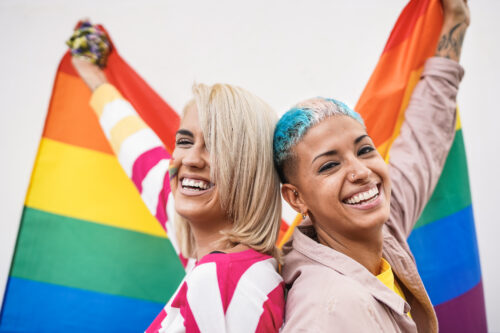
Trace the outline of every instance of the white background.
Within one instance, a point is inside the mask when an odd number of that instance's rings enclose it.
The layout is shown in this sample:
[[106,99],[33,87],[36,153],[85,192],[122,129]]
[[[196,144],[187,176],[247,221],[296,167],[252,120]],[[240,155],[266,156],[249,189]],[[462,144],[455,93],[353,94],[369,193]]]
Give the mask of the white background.
[[[407,1],[401,0],[387,0],[327,1],[243,0],[136,1],[0,0],[0,93],[3,109],[0,113],[0,195],[0,297],[4,291],[24,200],[45,118],[57,66],[66,48],[64,44],[78,19],[85,17],[104,24],[113,38],[119,52],[157,92],[178,111],[188,99],[193,81],[208,83],[225,82],[242,86],[266,100],[280,114],[299,100],[319,95],[338,98],[353,106],[356,102],[376,63],[395,20]],[[500,50],[498,21],[500,10],[500,0],[470,1],[472,24],[466,36],[462,59],[466,74],[458,96],[468,157],[471,185],[482,266],[490,332],[500,332],[500,267],[498,258],[500,227],[497,211],[500,185],[500,142],[498,138],[500,115],[495,98],[499,95],[499,70],[497,62]]]

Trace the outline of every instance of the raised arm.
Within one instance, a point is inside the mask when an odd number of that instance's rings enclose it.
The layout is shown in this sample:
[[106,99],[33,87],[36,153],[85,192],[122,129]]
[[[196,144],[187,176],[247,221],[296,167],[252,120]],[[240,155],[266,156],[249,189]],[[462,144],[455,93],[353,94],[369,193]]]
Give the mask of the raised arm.
[[466,0],[442,0],[444,17],[443,26],[435,56],[438,57],[442,57],[453,60],[457,62],[459,61],[465,33],[470,23],[470,14]]
[[[79,75],[93,92],[90,103],[98,118],[103,131],[127,176],[133,181],[148,209],[157,219],[165,230],[167,221],[166,205],[170,191],[168,175],[168,169],[170,157],[162,142],[140,117],[129,102],[124,99],[115,87],[109,84],[103,71],[96,65],[85,59],[73,57],[72,62]],[[172,235],[172,230],[168,232]]]
[[439,178],[455,135],[456,117],[456,98],[459,84],[463,75],[463,69],[458,63],[465,33],[469,23],[469,11],[465,0],[443,0],[444,19],[440,40],[434,57],[427,60],[420,81],[415,88],[405,114],[405,121],[402,126],[400,134],[391,148],[389,162],[392,185],[391,208],[391,220],[403,228],[404,233],[408,236],[413,228],[433,192]]

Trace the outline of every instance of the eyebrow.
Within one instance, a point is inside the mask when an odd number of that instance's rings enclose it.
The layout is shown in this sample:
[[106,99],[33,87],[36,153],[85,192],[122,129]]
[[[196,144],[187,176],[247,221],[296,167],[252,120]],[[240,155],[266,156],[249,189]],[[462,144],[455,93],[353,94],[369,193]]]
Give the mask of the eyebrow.
[[354,142],[356,144],[358,144],[363,138],[368,137],[370,137],[366,134],[362,135],[355,139]]
[[194,136],[192,132],[184,129],[179,129],[176,133],[176,135],[184,135],[188,136],[192,138],[194,138]]
[[338,154],[337,150],[332,150],[325,152],[316,156],[312,161],[311,164],[314,163],[315,160],[321,157],[326,156],[330,156]]
[[[316,156],[312,161],[311,164],[317,159],[324,156],[330,156],[338,154],[337,150],[332,150],[325,152]],[[366,137],[370,137],[366,134],[363,134],[354,140],[354,143],[357,144]]]

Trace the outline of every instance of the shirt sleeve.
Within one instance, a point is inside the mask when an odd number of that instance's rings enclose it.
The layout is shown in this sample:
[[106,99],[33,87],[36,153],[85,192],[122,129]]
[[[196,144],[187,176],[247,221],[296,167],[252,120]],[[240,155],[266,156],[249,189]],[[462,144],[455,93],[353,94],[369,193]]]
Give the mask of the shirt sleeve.
[[408,237],[429,199],[439,178],[455,135],[456,119],[456,98],[459,84],[463,76],[463,68],[455,61],[439,57],[427,59],[420,81],[415,88],[405,114],[405,120],[401,128],[400,134],[391,146],[389,165],[392,184],[391,207],[391,219]]
[[[98,116],[99,122],[105,135],[125,172],[135,185],[148,209],[157,219],[165,230],[168,219],[166,207],[170,189],[168,174],[169,161],[171,157],[162,142],[140,117],[129,102],[125,100],[117,89],[112,84],[103,84],[95,90],[91,98],[90,105]],[[173,236],[173,231],[169,230],[170,236]]]

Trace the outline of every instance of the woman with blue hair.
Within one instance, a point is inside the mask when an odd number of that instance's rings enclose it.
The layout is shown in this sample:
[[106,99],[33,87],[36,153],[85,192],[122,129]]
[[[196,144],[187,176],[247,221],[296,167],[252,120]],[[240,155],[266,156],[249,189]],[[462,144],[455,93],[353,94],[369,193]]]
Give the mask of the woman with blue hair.
[[406,240],[431,195],[439,177],[454,137],[456,120],[456,94],[464,71],[458,63],[464,34],[469,24],[469,11],[465,0],[443,0],[444,20],[442,35],[449,43],[440,43],[434,57],[427,60],[421,78],[412,95],[399,136],[391,147],[391,158],[388,166],[377,151],[360,115],[341,102],[332,99],[314,98],[300,103],[285,114],[278,123],[274,135],[274,161],[281,180],[283,198],[306,219],[295,231],[292,240],[284,247],[285,261],[282,272],[286,284],[290,287],[287,299],[284,332],[436,332],[438,328],[436,316],[419,274]]

